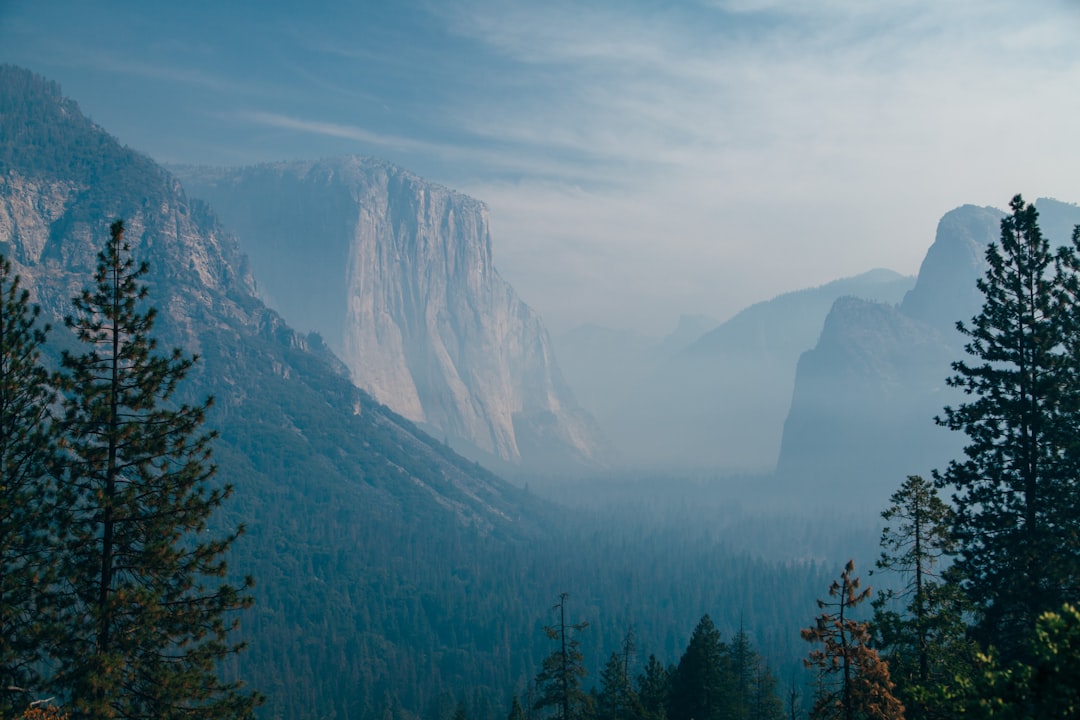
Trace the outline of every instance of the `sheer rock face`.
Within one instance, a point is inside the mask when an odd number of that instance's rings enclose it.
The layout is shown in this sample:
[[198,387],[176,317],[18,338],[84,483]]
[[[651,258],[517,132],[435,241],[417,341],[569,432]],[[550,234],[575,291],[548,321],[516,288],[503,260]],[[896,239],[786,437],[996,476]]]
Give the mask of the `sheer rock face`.
[[946,213],[939,222],[935,239],[922,262],[916,286],[908,293],[900,307],[904,314],[940,330],[948,335],[954,331],[956,321],[961,320],[966,322],[981,308],[983,297],[975,284],[986,270],[985,254],[988,243],[1000,236],[1000,222],[1005,213],[995,208],[966,205]]
[[444,436],[502,460],[534,467],[597,463],[603,458],[602,442],[591,418],[577,406],[556,365],[548,336],[540,320],[495,270],[486,208],[476,200],[425,181],[389,164],[368,158],[346,157],[310,163],[282,163],[230,170],[178,169],[190,192],[206,199],[238,234],[253,263],[263,297],[298,326],[319,332],[345,361],[355,382],[394,410]]
[[[964,358],[966,338],[956,330],[957,320],[968,324],[984,303],[976,284],[986,271],[986,247],[1000,238],[1001,209],[964,205],[945,214],[939,222],[934,243],[927,252],[915,285],[897,307],[847,299],[835,301],[815,348],[800,356],[790,410],[785,424],[777,473],[782,478],[801,481],[807,488],[840,490],[852,498],[880,504],[906,474],[926,474],[961,456],[966,437],[934,424],[945,406],[965,402],[961,391],[947,386],[951,362]],[[1053,244],[1066,242],[1072,225],[1080,221],[1080,207],[1040,198],[1035,205],[1051,217],[1044,230]]]
[[[353,516],[358,527],[388,516],[431,529],[451,520],[484,533],[510,531],[521,525],[521,491],[449,450],[351,384],[341,363],[315,338],[296,332],[256,297],[256,280],[239,245],[204,202],[188,198],[179,180],[148,158],[125,147],[82,115],[74,102],[63,97],[58,86],[27,71],[0,64],[0,250],[53,327],[46,353],[83,352],[63,325],[73,297],[89,286],[112,219],[124,218],[126,240],[136,261],[148,261],[151,271],[143,278],[158,313],[154,334],[161,348],[179,347],[201,356],[177,394],[200,403],[209,394],[216,398],[209,422],[222,432],[215,445],[224,478],[236,483],[238,502],[255,518],[265,502],[295,502],[298,516],[312,517],[314,502],[329,502],[341,527],[350,526],[337,512]],[[311,538],[300,537],[293,547],[309,547]],[[255,555],[274,556],[273,549]]]

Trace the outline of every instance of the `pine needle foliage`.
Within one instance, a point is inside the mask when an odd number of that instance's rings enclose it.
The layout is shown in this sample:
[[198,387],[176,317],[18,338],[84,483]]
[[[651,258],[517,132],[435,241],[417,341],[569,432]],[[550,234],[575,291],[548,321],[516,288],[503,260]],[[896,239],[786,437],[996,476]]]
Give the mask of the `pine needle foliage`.
[[577,633],[586,628],[589,623],[568,624],[566,620],[566,604],[569,594],[561,593],[557,604],[551,608],[559,612],[559,625],[543,627],[548,638],[558,643],[557,648],[543,660],[541,669],[535,680],[538,695],[533,707],[537,710],[555,708],[557,720],[576,720],[585,716],[589,707],[589,697],[582,686],[586,671]]
[[69,513],[61,558],[66,636],[54,648],[58,687],[75,718],[240,718],[250,716],[259,697],[217,677],[216,662],[241,649],[226,637],[238,622],[235,612],[250,605],[250,578],[239,588],[226,582],[224,553],[243,528],[222,537],[209,537],[207,520],[232,489],[212,482],[211,444],[216,434],[202,428],[209,403],[173,406],[170,398],[196,360],[177,349],[162,355],[152,335],[156,310],[140,308],[149,291],[141,281],[148,271],[147,263],[134,263],[121,220],[111,225],[110,240],[99,257],[93,285],[72,301],[74,311],[64,321],[86,348],[82,355],[64,354],[62,362],[65,395],[63,425],[65,472],[62,498]]
[[56,449],[51,434],[50,408],[56,397],[50,377],[40,361],[40,351],[48,328],[39,322],[40,308],[29,303],[29,293],[20,287],[19,277],[13,275],[10,260],[0,255],[0,717],[11,717],[25,709],[40,681],[40,648],[48,635],[52,615],[43,599],[55,579],[50,559],[53,492],[48,472]]
[[802,631],[803,640],[824,646],[812,650],[806,662],[807,667],[818,669],[820,690],[810,716],[816,720],[903,720],[904,707],[894,694],[894,684],[890,678],[888,666],[870,646],[870,631],[868,622],[856,620],[853,616],[856,607],[870,596],[871,588],[862,589],[860,579],[854,576],[854,562],[849,560],[839,579],[831,584],[829,591],[830,600],[818,600],[818,607],[825,611],[816,618],[815,625]]
[[1080,323],[1077,307],[1078,265],[1076,248],[1065,247],[1054,253],[1040,229],[1037,210],[1017,194],[1010,203],[1011,213],[1002,220],[1000,242],[991,244],[985,253],[989,268],[977,284],[985,299],[981,312],[968,323],[956,324],[966,339],[967,360],[955,362],[948,383],[972,398],[956,407],[946,407],[938,423],[969,436],[963,459],[952,461],[943,472],[934,474],[939,486],[954,488],[955,529],[964,588],[977,612],[978,638],[995,644],[1007,659],[1023,656],[1040,613],[1080,599],[1080,534],[1075,527],[1080,507],[1080,445],[1078,441],[1080,393],[1075,360]]
[[873,629],[876,645],[889,664],[890,674],[899,687],[898,694],[906,706],[908,720],[945,716],[929,700],[930,691],[936,686],[950,683],[974,661],[975,646],[968,640],[964,609],[966,605],[955,571],[948,563],[955,550],[952,528],[954,521],[953,511],[939,496],[933,484],[919,475],[908,477],[890,499],[890,505],[881,515],[888,525],[883,528],[880,544],[882,551],[875,568],[898,575],[904,581],[900,588],[879,593],[872,603],[874,608]]

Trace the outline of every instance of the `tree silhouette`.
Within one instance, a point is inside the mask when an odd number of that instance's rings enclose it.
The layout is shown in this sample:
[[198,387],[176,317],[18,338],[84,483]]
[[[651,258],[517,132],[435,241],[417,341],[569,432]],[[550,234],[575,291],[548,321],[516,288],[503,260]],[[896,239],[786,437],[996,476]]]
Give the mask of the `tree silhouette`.
[[557,604],[551,608],[560,612],[558,626],[545,626],[544,630],[548,638],[558,642],[558,647],[543,661],[541,670],[536,677],[537,696],[533,709],[541,710],[551,707],[556,708],[558,720],[575,720],[583,715],[590,699],[582,688],[582,682],[586,674],[583,657],[576,634],[587,627],[589,623],[566,624],[566,609],[567,593],[562,593]]
[[29,305],[29,293],[22,289],[9,260],[0,255],[0,717],[10,717],[26,708],[38,688],[41,649],[53,629],[50,624],[54,614],[43,598],[56,578],[50,555],[50,524],[53,518],[54,490],[48,476],[49,466],[54,463],[55,450],[49,408],[56,398],[47,370],[40,363],[40,350],[48,328],[38,323],[39,307]]
[[954,374],[947,382],[973,399],[954,407],[946,407],[938,423],[969,436],[964,459],[951,461],[943,473],[934,475],[939,485],[954,487],[955,528],[964,587],[978,612],[977,629],[983,641],[993,640],[1007,657],[1022,655],[1040,613],[1076,599],[1080,586],[1080,534],[1074,529],[1080,506],[1080,387],[1074,354],[1078,344],[1078,262],[1075,248],[1064,248],[1055,255],[1039,228],[1037,210],[1018,195],[1010,202],[1011,214],[1002,220],[1000,243],[991,244],[985,252],[989,268],[977,284],[985,299],[980,313],[968,324],[958,323],[969,359],[953,363]]
[[709,615],[705,614],[701,619],[692,634],[687,647],[672,677],[668,715],[671,720],[717,720],[736,710],[738,698],[735,685],[734,670],[728,650]]
[[58,562],[66,584],[63,609],[67,633],[53,649],[59,672],[55,685],[69,701],[75,718],[236,718],[249,716],[259,698],[217,678],[215,662],[241,649],[226,638],[236,621],[229,614],[251,604],[244,592],[225,581],[224,553],[240,531],[209,539],[206,521],[232,490],[229,486],[214,486],[210,444],[216,434],[201,430],[209,403],[168,408],[171,396],[195,360],[178,349],[167,355],[159,355],[152,334],[156,311],[138,309],[149,292],[139,281],[149,270],[145,263],[136,265],[124,240],[124,224],[116,221],[104,251],[99,254],[94,286],[73,299],[74,312],[65,321],[86,348],[82,355],[63,354],[65,409],[63,422],[66,471],[63,498],[69,510],[66,540]]

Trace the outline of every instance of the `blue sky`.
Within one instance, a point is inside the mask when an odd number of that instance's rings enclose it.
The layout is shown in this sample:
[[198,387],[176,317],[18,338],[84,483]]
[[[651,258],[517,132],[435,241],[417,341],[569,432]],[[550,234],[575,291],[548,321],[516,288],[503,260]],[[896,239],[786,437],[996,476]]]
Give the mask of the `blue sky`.
[[588,321],[663,333],[685,312],[725,317],[755,301],[879,266],[915,274],[941,214],[961,203],[1004,206],[1015,192],[1080,202],[1080,4],[1074,0],[754,0],[543,2],[468,0],[373,2],[157,2],[0,0],[0,61],[24,65],[56,81],[97,122],[125,143],[162,161],[232,165],[350,153],[376,155],[479,198],[490,206],[497,267],[556,332]]

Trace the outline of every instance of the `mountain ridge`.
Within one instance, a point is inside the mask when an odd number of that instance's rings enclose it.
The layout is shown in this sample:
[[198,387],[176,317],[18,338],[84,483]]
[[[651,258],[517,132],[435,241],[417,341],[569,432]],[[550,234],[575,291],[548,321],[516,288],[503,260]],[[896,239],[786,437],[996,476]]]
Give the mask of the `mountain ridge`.
[[[790,413],[786,419],[776,481],[811,495],[819,488],[828,488],[847,503],[881,504],[906,474],[928,475],[963,454],[964,437],[937,426],[934,420],[946,405],[962,401],[961,391],[947,386],[946,379],[952,375],[951,363],[964,358],[966,338],[956,330],[957,321],[968,322],[979,310],[984,300],[976,285],[986,270],[986,246],[999,240],[1003,210],[967,204],[946,212],[941,218],[915,284],[898,306],[888,308],[837,300],[815,345],[800,357]],[[1050,219],[1043,231],[1055,246],[1067,242],[1070,227],[1080,222],[1080,207],[1042,197],[1033,204]]]
[[[446,637],[408,632],[417,623],[455,623],[459,642],[475,644],[482,660],[494,653],[484,628],[467,623],[455,586],[431,569],[461,564],[481,548],[526,546],[548,535],[555,508],[461,457],[355,387],[320,337],[297,333],[253,295],[254,279],[237,244],[204,203],[188,200],[179,183],[150,159],[124,146],[74,110],[55,85],[23,69],[0,66],[0,247],[53,326],[46,349],[51,358],[78,345],[61,321],[73,296],[90,283],[96,257],[113,219],[123,216],[135,259],[149,261],[149,302],[159,309],[154,334],[161,347],[179,346],[200,356],[178,391],[178,401],[215,397],[206,425],[221,432],[213,445],[218,480],[234,485],[234,494],[211,520],[212,528],[249,528],[231,549],[230,568],[256,578],[254,609],[243,615],[241,636],[251,647],[224,670],[231,676],[259,678],[258,689],[268,694],[267,717],[320,713],[288,681],[274,681],[281,668],[305,668],[303,677],[325,697],[333,697],[316,668],[334,667],[354,681],[346,697],[332,705],[340,712],[344,702],[375,710],[384,688],[399,686],[390,663],[407,666],[416,652],[436,663],[458,650]],[[394,587],[413,586],[438,599],[407,611],[409,625],[402,621],[403,608],[358,600],[382,597],[389,576]],[[410,686],[407,702],[418,705],[443,682],[434,673],[428,683]],[[317,573],[348,589],[349,602],[319,582],[301,582]],[[314,648],[305,642],[315,631],[327,637],[324,645]],[[339,638],[349,638],[351,653],[343,662]],[[405,547],[415,560],[407,565],[395,560]],[[18,137],[23,149],[11,152],[8,140]],[[365,664],[372,657],[383,658],[380,667]]]

